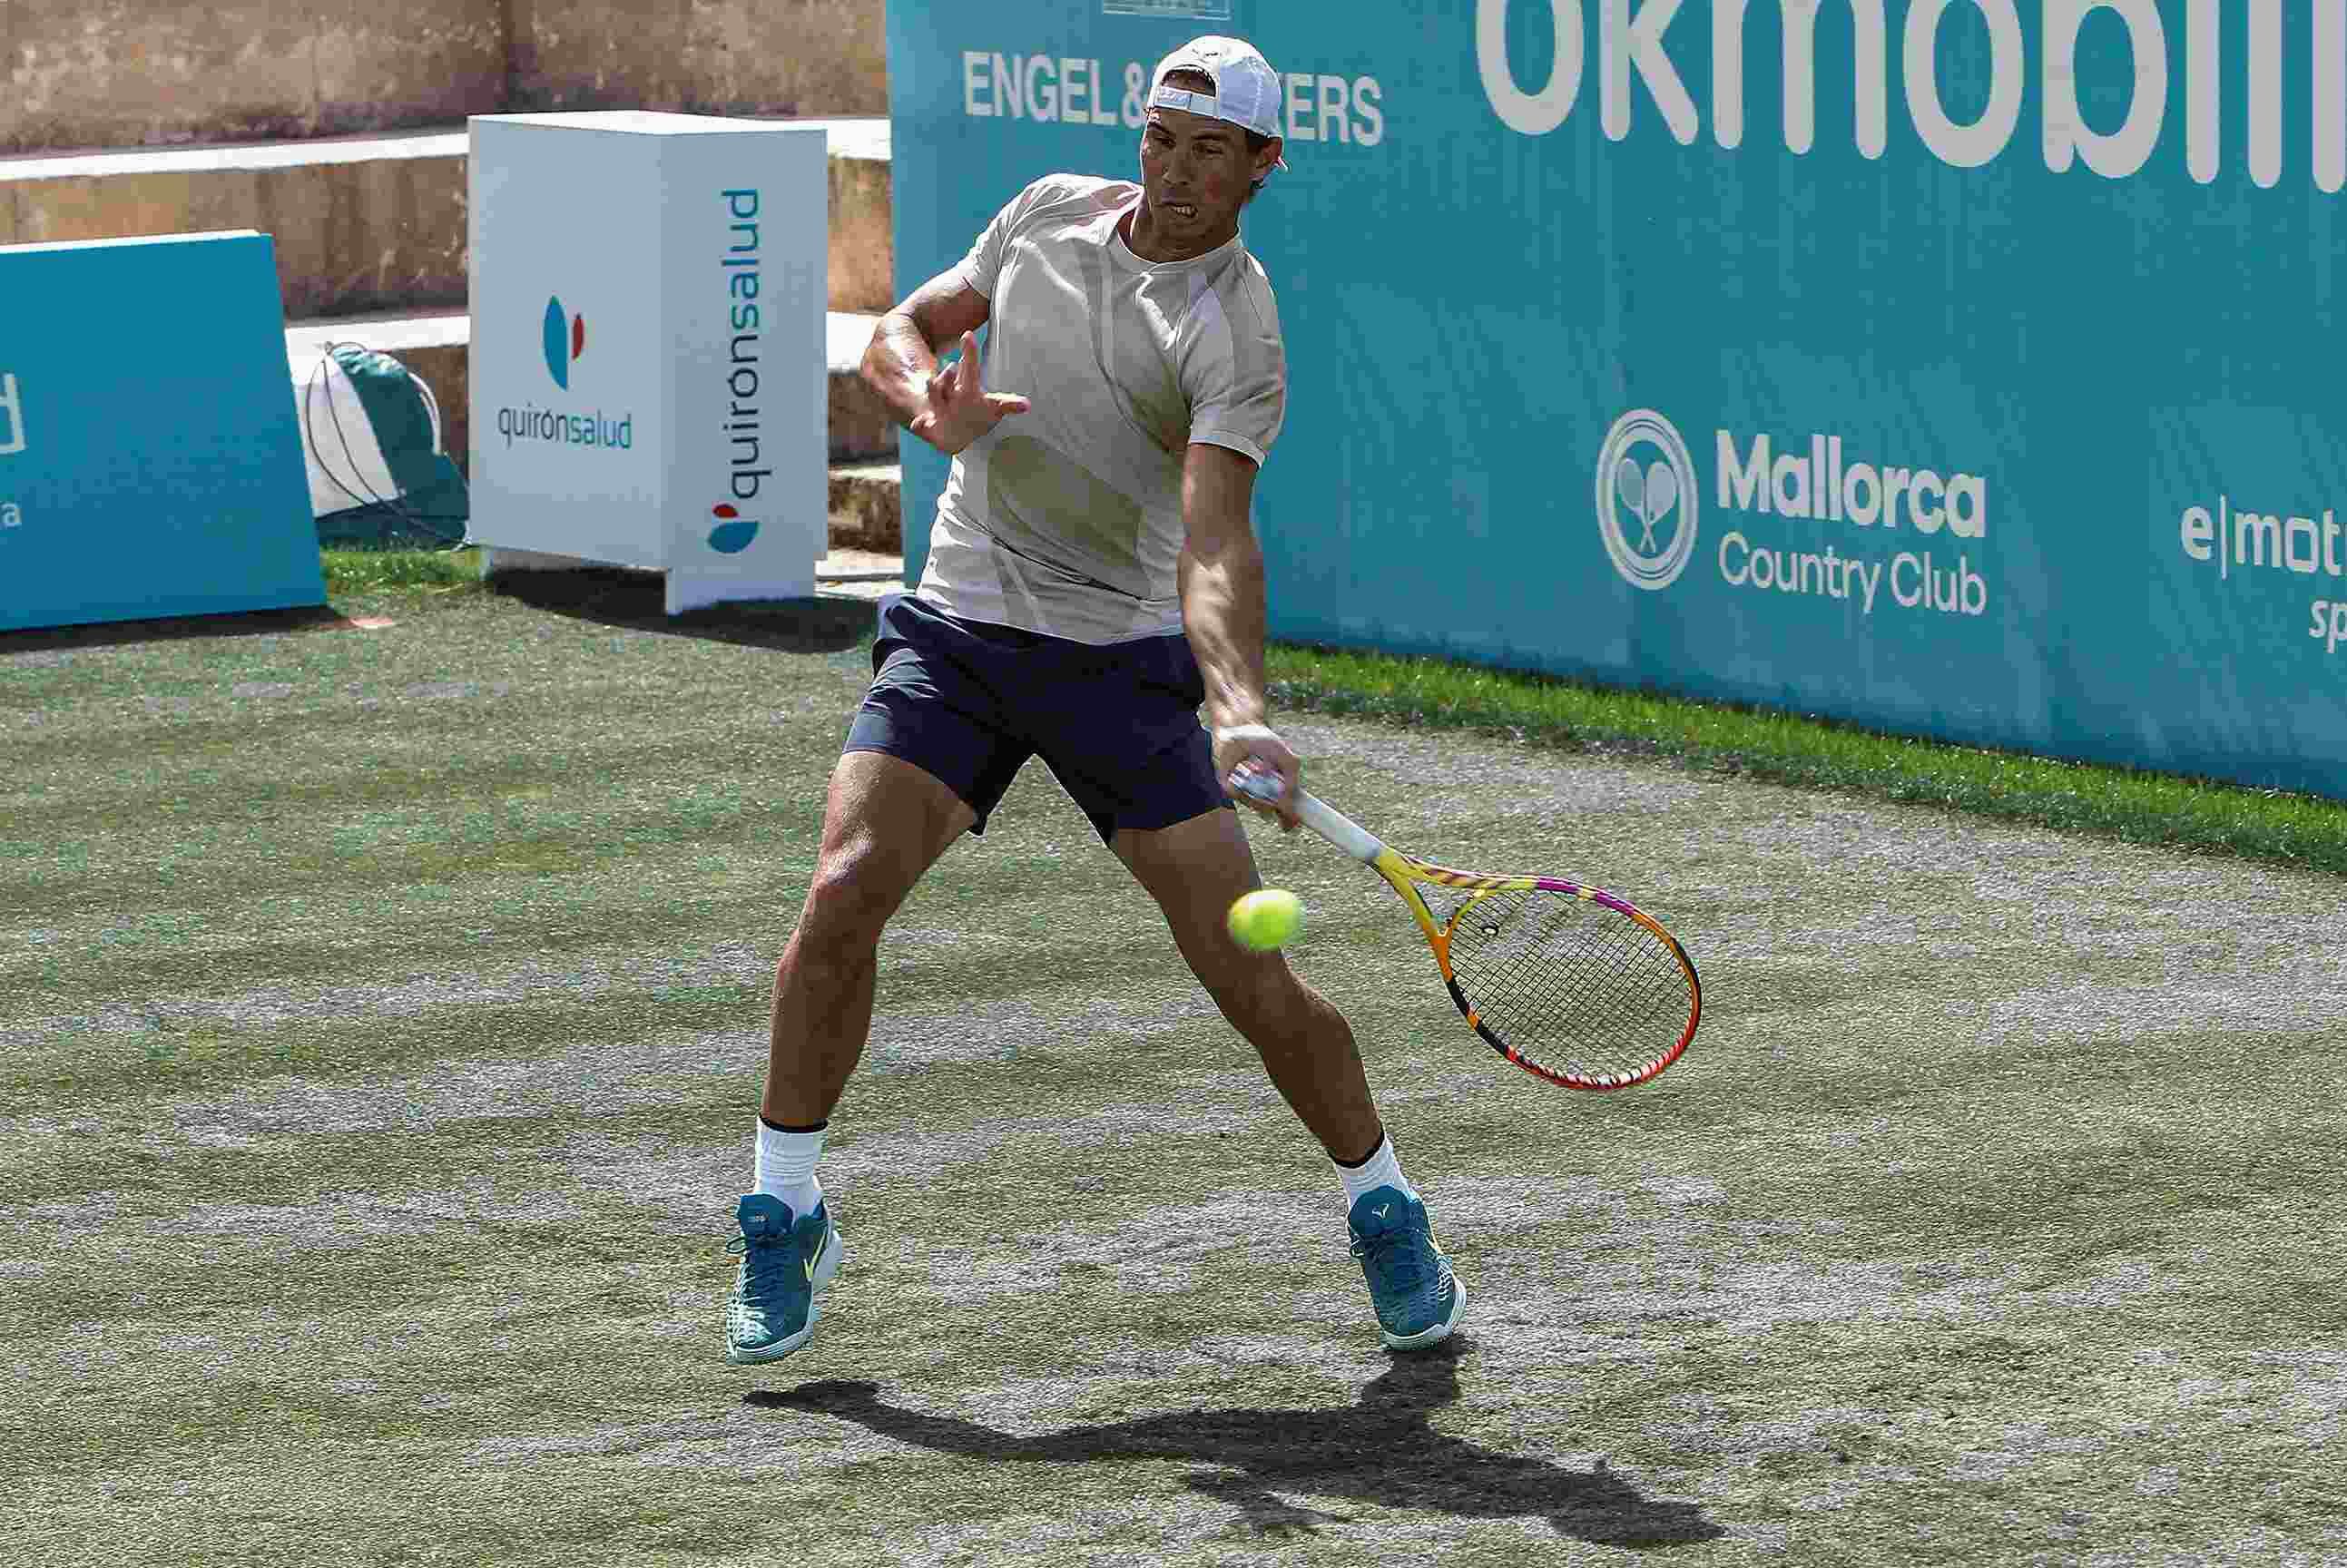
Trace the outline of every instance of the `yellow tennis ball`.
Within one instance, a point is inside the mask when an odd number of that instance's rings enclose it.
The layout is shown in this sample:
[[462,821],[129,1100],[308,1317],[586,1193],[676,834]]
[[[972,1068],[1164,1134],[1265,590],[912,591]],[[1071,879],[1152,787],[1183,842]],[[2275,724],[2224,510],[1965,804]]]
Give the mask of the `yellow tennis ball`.
[[1300,932],[1304,907],[1296,895],[1285,889],[1261,889],[1244,895],[1232,905],[1227,916],[1227,927],[1235,943],[1252,951],[1268,952],[1284,947]]

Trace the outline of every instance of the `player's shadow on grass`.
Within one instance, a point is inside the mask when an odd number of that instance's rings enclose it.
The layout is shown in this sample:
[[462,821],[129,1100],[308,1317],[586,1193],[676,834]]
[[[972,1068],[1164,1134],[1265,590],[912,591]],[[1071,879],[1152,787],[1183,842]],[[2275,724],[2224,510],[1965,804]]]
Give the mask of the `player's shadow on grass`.
[[672,617],[664,612],[665,583],[661,574],[600,567],[500,573],[494,580],[494,591],[554,614],[633,630],[659,630],[792,652],[837,652],[852,648],[875,634],[877,607],[872,600],[843,596],[718,605]]
[[1275,1494],[1286,1491],[1475,1518],[1544,1517],[1561,1534],[1625,1549],[1668,1547],[1706,1542],[1724,1534],[1696,1504],[1648,1498],[1603,1467],[1586,1472],[1486,1449],[1433,1429],[1429,1416],[1459,1398],[1459,1346],[1455,1341],[1430,1352],[1399,1358],[1348,1408],[1232,1409],[1177,1412],[1024,1436],[886,1403],[871,1381],[827,1380],[784,1391],[753,1391],[744,1402],[765,1409],[818,1411],[856,1422],[891,1439],[968,1458],[1030,1464],[1178,1460],[1203,1466],[1185,1482],[1191,1489],[1230,1503],[1261,1533],[1308,1532],[1349,1516],[1304,1508]]

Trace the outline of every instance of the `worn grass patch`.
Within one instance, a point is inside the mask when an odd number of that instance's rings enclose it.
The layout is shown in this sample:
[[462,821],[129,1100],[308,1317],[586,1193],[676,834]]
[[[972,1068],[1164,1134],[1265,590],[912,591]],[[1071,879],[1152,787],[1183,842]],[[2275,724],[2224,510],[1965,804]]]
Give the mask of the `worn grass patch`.
[[1331,1172],[1172,952],[1157,917],[1040,767],[911,898],[884,943],[878,1021],[824,1162],[849,1258],[815,1343],[783,1368],[744,1375],[718,1359],[732,1201],[746,1182],[772,967],[806,889],[827,773],[866,669],[867,605],[664,620],[640,582],[587,575],[513,597],[390,589],[335,608],[396,622],[371,631],[263,620],[164,634],[0,637],[0,1474],[23,1560],[315,1563],[1900,1563],[2324,1562],[2347,1549],[2330,1471],[2347,1382],[2332,1325],[2347,1236],[2347,1168],[2335,1138],[2347,958],[2319,933],[2347,911],[2333,876],[1744,778],[1602,746],[1568,751],[1454,704],[1452,727],[1293,717],[1321,791],[1397,844],[1460,862],[1552,868],[1627,891],[1677,929],[1704,968],[1707,1021],[1685,1061],[1636,1091],[1573,1096],[1506,1070],[1460,1026],[1409,924],[1377,881],[1308,837],[1255,836],[1266,874],[1311,907],[1295,962],[1353,1017],[1386,1117],[1471,1295],[1468,1333],[1440,1355],[1390,1358],[1371,1331]]

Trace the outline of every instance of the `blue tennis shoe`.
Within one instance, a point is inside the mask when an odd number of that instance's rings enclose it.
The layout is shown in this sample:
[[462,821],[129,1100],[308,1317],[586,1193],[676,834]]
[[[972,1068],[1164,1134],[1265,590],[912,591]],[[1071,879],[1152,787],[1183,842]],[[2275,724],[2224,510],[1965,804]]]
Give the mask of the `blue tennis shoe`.
[[738,1234],[726,1249],[741,1258],[726,1315],[727,1360],[739,1366],[779,1360],[808,1342],[821,1312],[823,1297],[845,1256],[840,1237],[824,1202],[801,1219],[785,1204],[770,1194],[752,1194],[740,1198],[737,1213]]
[[1463,1315],[1465,1295],[1435,1236],[1423,1202],[1389,1185],[1377,1187],[1356,1200],[1348,1214],[1352,1255],[1361,1261],[1385,1345],[1395,1349],[1414,1349],[1436,1344],[1450,1335]]

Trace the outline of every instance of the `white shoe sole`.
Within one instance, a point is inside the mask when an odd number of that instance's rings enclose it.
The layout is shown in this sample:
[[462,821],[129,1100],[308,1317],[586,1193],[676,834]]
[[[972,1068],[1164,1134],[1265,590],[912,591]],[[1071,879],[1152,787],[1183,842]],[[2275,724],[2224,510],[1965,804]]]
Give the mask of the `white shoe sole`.
[[1463,1283],[1453,1275],[1453,1306],[1444,1320],[1414,1335],[1396,1336],[1380,1328],[1380,1336],[1387,1348],[1399,1350],[1420,1348],[1440,1342],[1451,1334],[1462,1318],[1467,1295]]
[[810,1281],[811,1292],[807,1320],[802,1329],[769,1346],[747,1351],[729,1341],[725,1360],[738,1366],[768,1364],[782,1359],[809,1342],[821,1316],[824,1296],[845,1260],[844,1240],[835,1224],[832,1228],[829,1244]]

